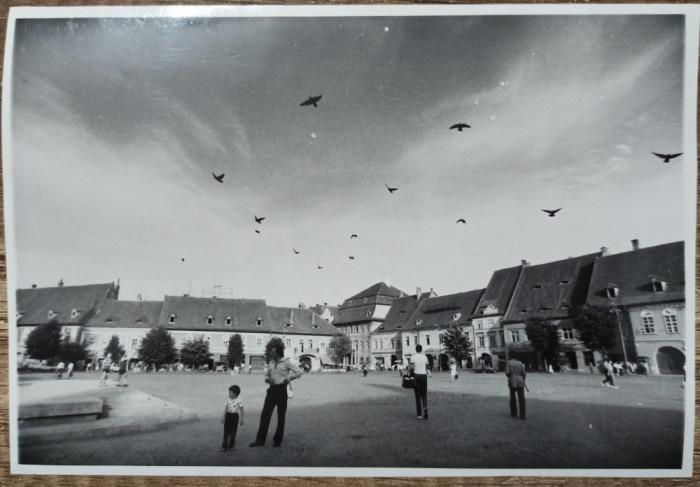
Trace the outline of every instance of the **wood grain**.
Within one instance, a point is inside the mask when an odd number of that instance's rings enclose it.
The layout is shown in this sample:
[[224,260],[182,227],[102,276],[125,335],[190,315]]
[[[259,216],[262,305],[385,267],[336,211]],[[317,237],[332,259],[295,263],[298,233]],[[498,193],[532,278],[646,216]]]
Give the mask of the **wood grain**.
[[[383,478],[261,477],[198,477],[80,476],[30,475],[10,475],[9,425],[8,325],[7,280],[4,213],[0,216],[0,485],[26,486],[30,485],[89,486],[98,484],[102,487],[167,486],[233,486],[244,485],[249,487],[276,486],[290,487],[304,485],[323,487],[330,486],[348,487],[363,486],[379,486],[402,487],[407,486],[444,487],[460,485],[486,485],[491,486],[522,485],[579,486],[583,485],[622,486],[634,485],[647,486],[665,485],[682,486],[697,485],[700,480],[700,468],[699,427],[696,420],[694,433],[695,443],[693,453],[693,477],[674,479],[632,478],[507,477],[479,478]],[[2,0],[0,7],[0,44],[4,52],[8,16],[10,7],[33,6],[127,6],[150,5],[280,5],[292,3],[302,5],[368,5],[400,5],[426,3],[415,1],[388,1],[367,0],[362,2],[329,0],[284,2],[280,1],[202,1],[124,0],[116,2],[77,0]],[[584,1],[565,2],[549,1],[467,1],[457,2],[448,0],[434,3],[459,5],[480,4],[591,4]],[[596,3],[600,4],[679,3],[675,2],[664,2],[613,0]],[[696,357],[700,349],[698,339],[698,313],[696,304],[695,330],[696,336],[695,351]],[[695,411],[697,417],[699,388],[696,381]],[[0,208],[4,209],[3,186],[0,184]],[[697,244],[698,227],[696,224],[696,256],[700,250]],[[696,257],[696,283],[700,281]],[[0,79],[4,63],[3,51],[3,62],[0,66]],[[696,363],[695,368],[696,377],[700,370]],[[696,303],[700,294],[696,286]],[[0,182],[3,172],[0,168]]]

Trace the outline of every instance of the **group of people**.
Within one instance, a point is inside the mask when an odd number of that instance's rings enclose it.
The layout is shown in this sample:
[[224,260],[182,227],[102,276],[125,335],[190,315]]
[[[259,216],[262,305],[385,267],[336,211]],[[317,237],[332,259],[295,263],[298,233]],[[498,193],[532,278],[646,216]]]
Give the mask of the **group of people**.
[[[275,433],[273,437],[273,447],[280,447],[284,437],[284,433],[288,398],[291,397],[291,382],[303,376],[300,368],[289,360],[284,358],[284,343],[280,340],[273,339],[268,343],[269,351],[269,358],[265,370],[265,383],[269,384],[264,402],[259,425],[255,440],[248,447],[260,447],[265,445],[273,411],[277,408],[277,424]],[[244,406],[240,397],[241,391],[239,385],[232,385],[229,389],[229,398],[226,404],[221,422],[224,426],[223,438],[221,448],[222,453],[234,449],[238,426],[244,425]]]
[[[128,360],[123,352],[122,353],[118,365],[118,376],[117,387],[128,387],[127,380]],[[102,375],[97,387],[106,387],[108,386],[107,382],[113,362],[110,355],[108,355],[103,362],[102,367]]]
[[[428,379],[431,375],[428,358],[422,351],[422,345],[416,345],[416,354],[411,357],[406,372],[414,377],[414,392],[417,420],[428,420],[428,400],[427,396],[428,386]],[[519,417],[524,421],[526,410],[525,391],[527,387],[525,382],[526,378],[526,370],[524,364],[512,356],[506,363],[506,374],[510,395],[510,411],[512,417]],[[450,363],[451,381],[458,379],[456,363]]]
[[67,366],[63,361],[58,363],[56,370],[56,379],[62,379],[65,372],[67,378],[71,378],[73,376],[74,364],[73,362],[69,362]]

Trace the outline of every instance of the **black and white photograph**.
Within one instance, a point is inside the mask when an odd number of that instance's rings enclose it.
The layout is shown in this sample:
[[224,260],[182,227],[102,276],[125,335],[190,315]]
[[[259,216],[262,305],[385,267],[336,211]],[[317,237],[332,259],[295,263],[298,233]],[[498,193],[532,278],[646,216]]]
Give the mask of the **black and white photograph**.
[[699,5],[593,5],[28,7],[10,8],[2,85],[2,150],[9,328],[10,457],[12,474],[394,477],[554,476],[595,477],[688,477],[692,474],[695,383],[695,256]]

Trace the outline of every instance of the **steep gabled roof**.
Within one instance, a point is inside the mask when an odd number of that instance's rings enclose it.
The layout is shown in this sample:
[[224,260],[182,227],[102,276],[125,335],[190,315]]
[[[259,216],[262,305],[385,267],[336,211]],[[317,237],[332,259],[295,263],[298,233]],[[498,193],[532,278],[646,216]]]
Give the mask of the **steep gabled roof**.
[[367,298],[376,296],[380,296],[392,298],[399,298],[405,296],[406,293],[383,282],[380,282],[347,299],[346,301],[355,300],[367,297]]
[[492,314],[504,315],[507,309],[520,275],[523,266],[510,267],[512,268],[501,269],[494,272],[474,312],[474,316],[482,316],[487,308],[492,306],[495,311]]
[[[606,289],[610,286],[618,288],[617,295],[614,299],[615,305],[649,304],[685,300],[684,242],[680,241],[601,257],[595,262],[587,299],[589,304],[607,306],[611,305]],[[655,291],[652,285],[653,282],[664,282],[665,290]]]
[[[230,299],[183,297],[165,296],[158,322],[159,326],[163,326],[169,329],[205,330],[218,331],[227,330],[268,332],[270,320],[265,300],[259,299]],[[174,323],[169,323],[171,315],[175,316]],[[207,322],[211,316],[211,323]],[[226,323],[230,318],[230,324]]]
[[43,288],[19,289],[16,292],[18,318],[17,325],[40,325],[53,320],[62,325],[84,325],[104,303],[108,299],[116,299],[118,295],[118,287],[113,283],[99,284],[75,286],[63,286]]
[[420,301],[429,297],[431,292],[423,293],[419,296],[416,295],[395,299],[381,326],[374,333],[401,331],[407,329],[409,323],[417,309]]
[[269,328],[270,332],[276,334],[335,335],[342,334],[337,328],[321,317],[310,309],[296,308],[268,307],[268,311],[270,318]]
[[504,322],[523,322],[528,318],[537,316],[546,319],[564,318],[570,316],[573,307],[584,304],[592,270],[593,263],[600,253],[594,253],[538,265],[524,267],[521,274],[508,310],[504,318]]
[[336,312],[338,318],[333,320],[334,326],[340,326],[362,322],[372,321],[376,308],[376,304],[365,304],[367,305],[354,306],[347,308],[340,306]]
[[403,329],[415,330],[435,328],[446,328],[453,324],[457,324],[463,326],[469,324],[473,313],[479,301],[483,294],[484,289],[479,289],[466,292],[443,296],[430,297],[419,302],[417,309],[410,318],[410,320]]
[[129,301],[107,300],[104,305],[89,321],[86,326],[90,327],[105,328],[150,328],[157,325],[163,305],[163,301]]

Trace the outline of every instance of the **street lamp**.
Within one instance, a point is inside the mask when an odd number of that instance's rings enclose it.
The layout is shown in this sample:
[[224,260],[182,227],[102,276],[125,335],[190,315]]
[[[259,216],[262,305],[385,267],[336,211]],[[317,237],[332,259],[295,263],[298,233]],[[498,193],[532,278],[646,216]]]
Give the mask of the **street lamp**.
[[620,314],[620,310],[615,304],[613,298],[609,298],[610,303],[612,311],[615,313],[618,329],[620,336],[623,352],[625,363],[629,363],[628,359],[626,349],[624,337],[622,330],[621,322],[619,312]]

